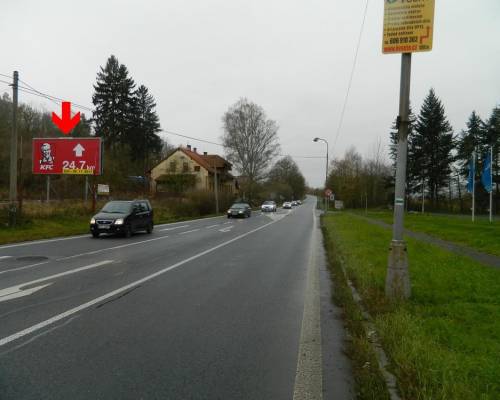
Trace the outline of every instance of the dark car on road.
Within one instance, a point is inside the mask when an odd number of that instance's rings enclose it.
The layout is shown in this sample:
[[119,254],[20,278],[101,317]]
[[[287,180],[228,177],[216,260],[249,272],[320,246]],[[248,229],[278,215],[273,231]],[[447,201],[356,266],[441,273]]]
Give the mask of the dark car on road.
[[227,213],[227,217],[230,218],[234,218],[241,217],[246,218],[251,216],[251,208],[249,204],[245,203],[235,203],[228,209]]
[[90,220],[90,231],[93,237],[97,238],[102,233],[122,234],[127,237],[138,231],[145,231],[148,233],[152,233],[154,225],[153,222],[153,210],[149,200],[134,200],[132,201],[110,201]]

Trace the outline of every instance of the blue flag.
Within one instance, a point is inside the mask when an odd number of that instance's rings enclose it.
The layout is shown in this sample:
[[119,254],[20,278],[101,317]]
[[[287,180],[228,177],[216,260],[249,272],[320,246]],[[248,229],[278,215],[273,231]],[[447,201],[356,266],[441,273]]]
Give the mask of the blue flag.
[[492,163],[491,154],[489,151],[483,163],[483,169],[481,177],[481,181],[484,187],[487,192],[491,192],[492,190],[492,170],[491,165]]
[[474,186],[475,170],[475,164],[473,159],[471,159],[469,163],[469,172],[467,184],[467,191],[472,194]]

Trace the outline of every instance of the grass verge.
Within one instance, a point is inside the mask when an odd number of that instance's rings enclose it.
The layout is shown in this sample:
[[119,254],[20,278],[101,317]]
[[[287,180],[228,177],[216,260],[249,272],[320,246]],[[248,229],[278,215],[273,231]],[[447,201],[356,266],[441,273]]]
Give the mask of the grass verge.
[[[6,223],[0,224],[0,245],[4,244],[76,235],[89,233],[89,221],[93,214],[86,205],[78,204],[59,204],[55,206],[49,206],[43,204],[36,206],[26,207],[23,219],[13,228],[9,228]],[[159,206],[154,209],[154,220],[155,224],[162,224],[216,216],[214,214],[200,216],[198,212],[191,216],[174,215],[169,208]]]
[[333,302],[343,309],[345,326],[349,334],[349,340],[346,349],[348,355],[352,362],[353,376],[354,374],[356,395],[358,399],[381,399],[379,400],[389,399],[384,380],[378,368],[376,357],[369,341],[363,325],[363,318],[360,307],[355,302],[352,297],[351,291],[347,284],[341,264],[342,260],[337,249],[337,242],[334,238],[334,233],[323,224],[322,227],[324,238],[324,242],[330,271],[333,281],[334,289],[332,292]]
[[[470,216],[456,215],[423,214],[413,213],[407,213],[405,216],[405,228],[412,231],[423,232],[441,239],[468,246],[480,251],[494,255],[500,256],[500,225],[498,221],[490,223],[487,218],[480,217],[473,223]],[[392,224],[393,220],[393,214],[388,211],[370,211],[365,216],[380,220],[387,223]]]
[[[391,371],[397,377],[401,396],[405,399],[498,399],[500,394],[500,371],[498,364],[500,353],[500,276],[497,271],[458,255],[443,250],[435,246],[413,240],[408,241],[412,295],[410,300],[401,304],[391,304],[384,299],[384,287],[390,231],[371,224],[352,214],[337,214],[324,217],[325,242],[334,271],[337,258],[341,257],[348,275],[362,297],[364,305],[371,314],[384,347],[392,362]],[[355,324],[358,316],[344,293],[339,300],[346,310],[348,324]],[[357,377],[361,386],[360,394],[373,392],[369,377]],[[365,342],[361,337],[356,353],[363,355]],[[336,271],[335,276],[337,282],[342,281]],[[355,368],[358,374],[362,358]]]

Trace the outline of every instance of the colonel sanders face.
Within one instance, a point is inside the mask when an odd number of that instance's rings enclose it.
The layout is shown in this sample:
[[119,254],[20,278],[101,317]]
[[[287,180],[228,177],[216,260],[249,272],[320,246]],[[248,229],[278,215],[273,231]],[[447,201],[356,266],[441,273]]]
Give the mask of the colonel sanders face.
[[54,158],[51,152],[51,145],[48,143],[44,143],[43,145],[42,143],[41,149],[42,157],[40,161],[41,164],[52,164],[54,160]]

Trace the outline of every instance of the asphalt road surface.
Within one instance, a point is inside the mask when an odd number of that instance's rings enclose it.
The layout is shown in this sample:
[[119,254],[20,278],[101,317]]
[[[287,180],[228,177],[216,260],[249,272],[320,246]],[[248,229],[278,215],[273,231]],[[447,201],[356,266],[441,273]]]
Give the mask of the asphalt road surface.
[[320,232],[314,210],[315,200],[310,197],[302,206],[267,214],[255,213],[248,219],[213,218],[156,226],[153,234],[136,234],[130,239],[109,236],[92,239],[90,235],[0,246],[0,399],[295,399],[350,398],[352,390],[346,361],[341,354],[343,328],[331,318],[332,306],[319,295],[324,292]]

